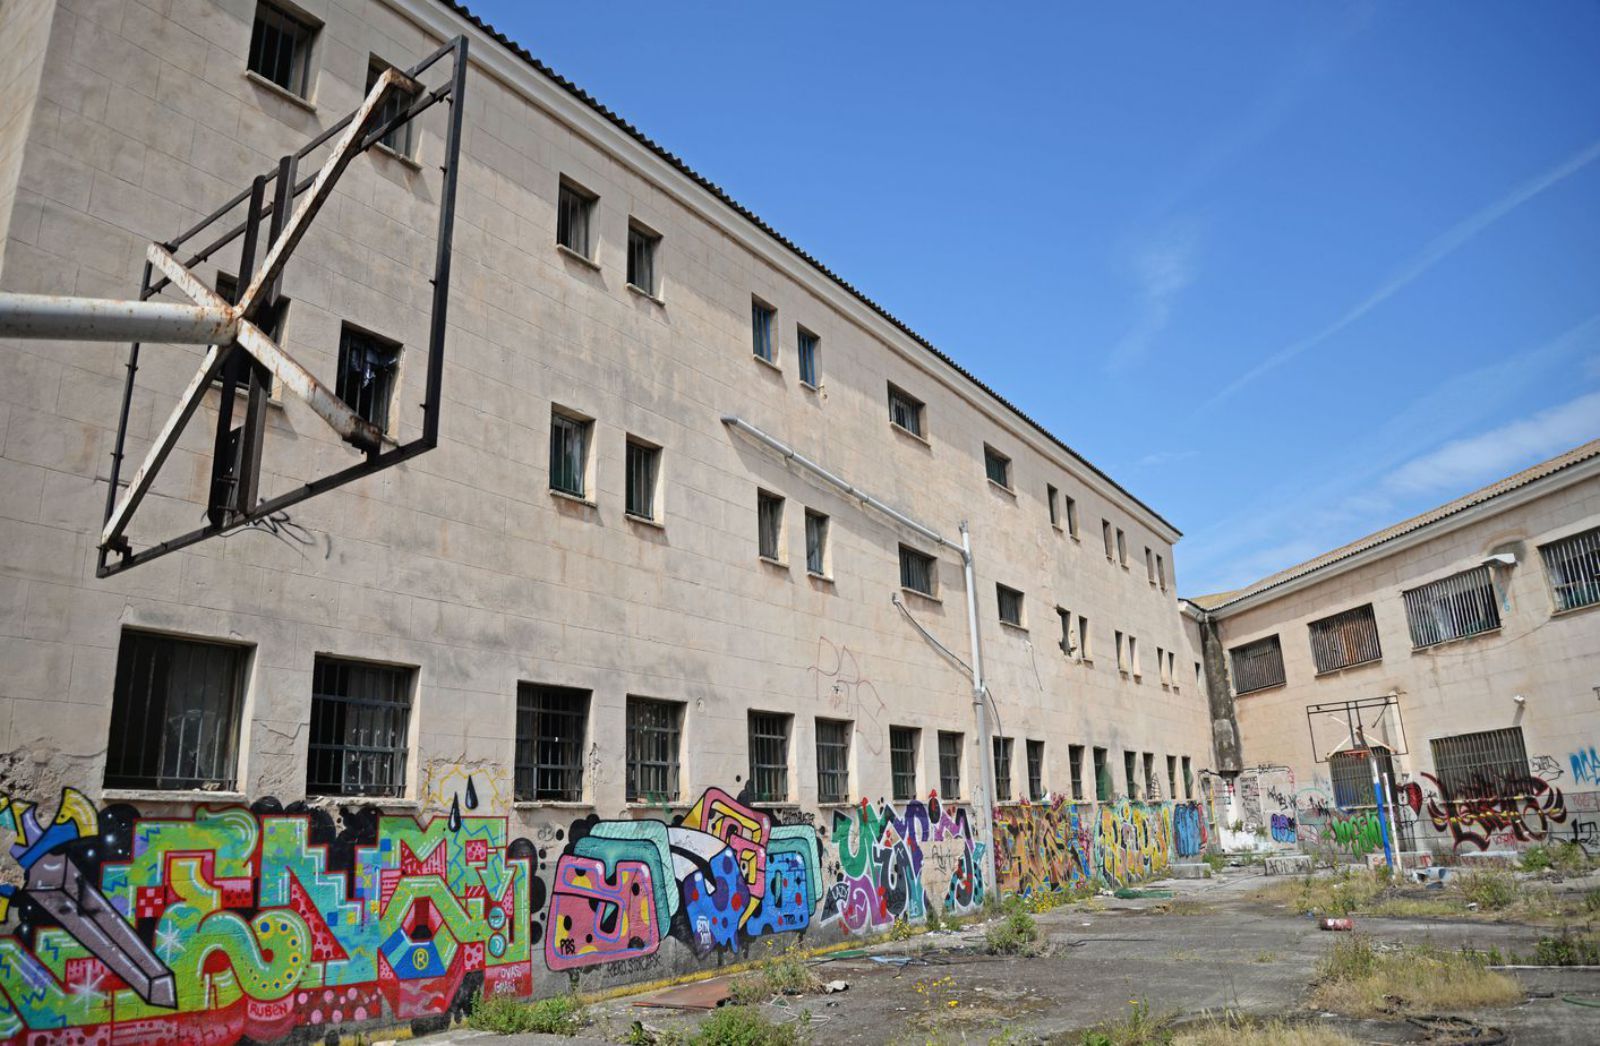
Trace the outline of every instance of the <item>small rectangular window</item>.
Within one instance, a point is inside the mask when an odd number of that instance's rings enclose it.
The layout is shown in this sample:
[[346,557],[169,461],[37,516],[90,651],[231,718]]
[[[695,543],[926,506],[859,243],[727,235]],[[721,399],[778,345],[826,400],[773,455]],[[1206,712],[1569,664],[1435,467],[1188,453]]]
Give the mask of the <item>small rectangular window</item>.
[[930,597],[936,597],[936,561],[933,557],[903,545],[899,549],[901,581],[902,588]]
[[1138,654],[1137,639],[1130,635],[1128,639],[1128,657],[1131,674],[1135,680],[1142,678],[1142,665]]
[[1541,555],[1553,596],[1557,612],[1575,609],[1600,603],[1600,528],[1595,528],[1539,547]]
[[1170,679],[1167,672],[1166,652],[1164,648],[1157,646],[1157,658],[1158,676],[1161,686],[1166,687],[1170,686]]
[[1012,781],[1012,762],[1013,739],[1004,737],[993,737],[995,788],[995,802],[1010,802],[1013,796]]
[[1109,521],[1102,519],[1102,533],[1106,560],[1114,562],[1115,551],[1113,537],[1113,529]]
[[996,584],[1000,620],[1004,623],[1018,627],[1023,627],[1023,593],[1003,585]]
[[1095,747],[1092,751],[1094,773],[1095,777],[1096,797],[1098,802],[1110,802],[1113,795],[1113,782],[1108,760],[1108,753],[1105,748]]
[[1128,559],[1125,532],[1118,527],[1116,534],[1117,560],[1124,569],[1128,569]]
[[125,630],[119,643],[104,783],[107,788],[236,790],[238,753],[247,648],[235,645]]
[[311,51],[317,27],[303,18],[268,0],[261,0],[256,7],[247,61],[247,69],[303,99],[308,95]]
[[1073,801],[1083,801],[1085,797],[1082,775],[1083,768],[1082,763],[1084,752],[1084,745],[1069,745],[1069,754],[1068,758],[1071,793]]
[[1079,537],[1079,528],[1077,507],[1074,499],[1069,496],[1064,497],[1067,526],[1067,530],[1070,536],[1075,539]]
[[1522,727],[1507,728],[1435,738],[1429,741],[1436,774],[1442,791],[1446,796],[1491,795],[1508,795],[1523,791],[1530,776],[1529,764]]
[[1028,780],[1028,797],[1030,801],[1037,802],[1045,798],[1044,775],[1044,741],[1031,739],[1026,741],[1027,770]]
[[1273,635],[1230,650],[1235,693],[1244,694],[1283,684],[1286,680],[1279,637]]
[[1074,641],[1072,634],[1072,614],[1064,608],[1057,607],[1057,611],[1060,630],[1059,646],[1065,656],[1073,656],[1076,652],[1077,645]]
[[1156,587],[1157,579],[1153,552],[1147,545],[1144,550],[1147,570],[1147,580],[1152,587]]
[[1114,632],[1118,670],[1123,673],[1127,673],[1129,666],[1127,654],[1127,646],[1125,636],[1119,629]]
[[1167,654],[1166,673],[1171,687],[1174,691],[1178,691],[1180,687],[1175,672],[1175,653],[1169,650]]
[[1194,662],[1195,677],[1196,690],[1203,693],[1203,668],[1201,662]]
[[1165,566],[1162,554],[1156,554],[1156,572],[1158,585],[1161,591],[1165,592],[1167,589],[1167,583]]
[[405,793],[413,669],[321,656],[315,657],[310,718],[306,791],[310,795],[357,795],[395,797]]
[[774,333],[776,310],[758,299],[752,299],[752,337],[753,355],[769,363],[777,363]]
[[630,220],[628,235],[627,283],[653,297],[657,297],[656,259],[661,236]]
[[1177,757],[1168,754],[1166,758],[1166,763],[1168,786],[1167,798],[1174,800],[1178,798],[1177,775]]
[[908,801],[916,798],[916,781],[917,753],[920,742],[920,731],[914,728],[891,726],[890,731],[891,775],[892,796],[895,801]]
[[626,798],[628,802],[677,802],[681,793],[681,742],[683,718],[686,707],[684,703],[651,699],[628,695],[626,709]]
[[517,801],[544,801],[577,802],[583,800],[583,771],[590,692],[582,689],[519,682],[517,693],[516,745],[514,794]]
[[808,509],[805,513],[806,539],[806,560],[808,572],[819,577],[829,576],[828,561],[828,547],[829,517],[821,513]]
[[1161,795],[1158,780],[1155,773],[1153,753],[1144,752],[1142,758],[1144,797],[1148,799],[1159,799]]
[[1052,485],[1047,485],[1047,502],[1050,524],[1055,527],[1060,528],[1059,503],[1059,495],[1057,489]]
[[551,489],[580,498],[585,498],[589,449],[592,421],[571,415],[553,407],[551,416],[549,481]]
[[1181,761],[1185,800],[1191,800],[1194,798],[1193,791],[1193,778],[1191,766],[1191,758],[1188,756],[1182,756]]
[[1124,749],[1125,793],[1129,799],[1138,799],[1142,797],[1138,766],[1138,757],[1136,752]]
[[940,786],[940,795],[943,799],[956,800],[961,797],[961,770],[964,741],[962,733],[941,731],[938,735]]
[[598,196],[564,179],[559,182],[557,218],[557,243],[586,259],[592,259],[592,241],[591,228],[593,215]]
[[752,711],[749,715],[748,728],[750,783],[754,801],[760,803],[787,802],[790,796],[788,777],[789,763],[789,741],[792,716]]
[[627,514],[646,520],[656,520],[657,479],[660,449],[629,438],[626,443],[625,459],[626,477],[626,495],[625,510]]
[[1422,648],[1500,628],[1499,606],[1488,566],[1480,566],[1402,593],[1414,648]]
[[891,424],[919,437],[924,435],[923,420],[924,403],[891,384],[888,387],[888,402]]
[[816,722],[817,770],[818,803],[840,803],[848,801],[850,793],[849,780],[849,754],[852,724],[847,721],[818,718]]
[[1089,628],[1089,621],[1085,616],[1079,615],[1077,637],[1081,660],[1088,662],[1092,661],[1093,657],[1092,652],[1091,634]]
[[400,344],[344,323],[341,330],[339,354],[340,360],[336,383],[336,395],[359,416],[385,433],[389,428],[389,418],[402,348]]
[[1369,604],[1309,623],[1310,640],[1315,666],[1319,674],[1380,660],[1381,651],[1373,606]]
[[[391,92],[389,97],[379,109],[372,123],[373,128],[382,127],[392,120],[405,114],[418,99],[418,93],[399,89]],[[379,140],[379,144],[401,156],[410,157],[412,145],[412,123],[408,121],[393,128]],[[370,93],[380,77],[391,65],[374,56],[370,56],[365,90]]]
[[776,562],[782,562],[782,527],[785,498],[763,491],[758,491],[758,553],[761,558]]
[[1011,490],[1011,459],[988,445],[984,445],[984,459],[986,475],[990,481],[1007,490]]
[[797,328],[797,335],[799,378],[802,383],[813,388],[820,386],[820,340],[818,336],[802,328]]

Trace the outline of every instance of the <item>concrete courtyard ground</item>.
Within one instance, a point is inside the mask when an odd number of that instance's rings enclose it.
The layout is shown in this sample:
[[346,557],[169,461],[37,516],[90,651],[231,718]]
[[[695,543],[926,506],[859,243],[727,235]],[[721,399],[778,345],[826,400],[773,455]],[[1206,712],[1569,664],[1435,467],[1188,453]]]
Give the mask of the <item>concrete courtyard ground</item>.
[[[876,945],[856,954],[816,960],[813,970],[823,981],[844,980],[850,987],[844,993],[778,997],[758,1005],[772,1021],[801,1021],[804,1041],[819,1043],[1034,1042],[1080,1043],[1084,1029],[1126,1018],[1134,1006],[1148,1006],[1151,1016],[1189,1019],[1233,1013],[1267,1018],[1316,1016],[1305,1004],[1319,962],[1346,933],[1322,931],[1315,920],[1255,895],[1273,880],[1248,866],[1205,880],[1168,880],[1144,886],[1174,891],[1173,900],[1111,898],[1063,906],[1036,917],[1047,952],[1034,958],[985,955],[982,924]],[[1459,1019],[1453,1036],[1406,1021],[1321,1017],[1363,1042],[1600,1043],[1600,1009],[1565,1000],[1572,997],[1600,1002],[1600,967],[1506,969],[1522,986],[1526,1000],[1510,1008],[1439,1012]],[[1529,954],[1551,926],[1461,918],[1373,918],[1356,916],[1357,930],[1384,944]],[[682,1041],[707,1016],[704,1012],[640,1008],[635,995],[594,1004],[578,1040],[458,1030],[427,1038],[428,1045],[516,1046],[538,1042],[623,1042],[637,1020],[660,1041]],[[1600,885],[1600,877],[1555,884],[1558,895],[1571,896]]]

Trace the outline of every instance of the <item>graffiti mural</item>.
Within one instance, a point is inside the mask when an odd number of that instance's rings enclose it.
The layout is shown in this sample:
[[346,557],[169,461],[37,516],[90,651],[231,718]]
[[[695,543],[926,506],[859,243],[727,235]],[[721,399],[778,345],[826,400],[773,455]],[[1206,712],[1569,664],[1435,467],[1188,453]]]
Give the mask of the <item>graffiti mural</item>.
[[1514,845],[1554,839],[1553,826],[1566,824],[1567,812],[1562,792],[1543,779],[1529,774],[1522,777],[1478,774],[1462,787],[1452,790],[1431,774],[1423,773],[1422,777],[1438,791],[1427,798],[1427,813],[1435,829],[1449,834],[1455,849],[1459,851],[1464,845],[1484,851],[1492,845]]
[[1194,856],[1207,844],[1205,823],[1197,803],[1152,804],[1125,801],[1096,806],[1060,801],[1000,808],[996,811],[995,832],[997,871],[1003,891],[1027,892],[1068,888],[1086,880],[1108,885],[1121,885],[1165,871],[1174,856]]
[[1295,843],[1297,839],[1297,831],[1296,818],[1287,814],[1273,813],[1270,817],[1270,831],[1273,841],[1279,843]]
[[1578,782],[1588,784],[1600,784],[1600,752],[1593,746],[1573,751],[1569,756],[1569,761],[1574,777]]

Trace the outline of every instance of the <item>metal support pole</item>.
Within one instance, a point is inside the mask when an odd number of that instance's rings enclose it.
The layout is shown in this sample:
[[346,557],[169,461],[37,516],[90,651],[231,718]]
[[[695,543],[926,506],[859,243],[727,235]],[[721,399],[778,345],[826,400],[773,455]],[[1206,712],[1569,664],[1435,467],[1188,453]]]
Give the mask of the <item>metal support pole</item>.
[[234,339],[238,330],[237,315],[231,310],[192,304],[0,292],[0,337],[89,341],[142,341],[182,344],[228,344]]
[[993,751],[989,733],[987,709],[988,695],[984,678],[977,603],[975,573],[968,526],[965,520],[960,523],[961,545],[972,661],[972,683],[981,770],[979,780],[973,791],[974,803],[978,813],[980,834],[986,841],[984,871],[995,892],[996,900],[1001,899],[1001,890],[998,878],[994,839],[993,807],[990,799],[993,789]]
[[1398,835],[1398,826],[1397,809],[1394,799],[1394,793],[1388,773],[1383,773],[1381,777],[1383,793],[1387,800],[1391,826],[1395,837],[1393,870],[1397,878],[1403,874],[1402,841]]
[[1394,851],[1392,843],[1389,820],[1386,814],[1385,798],[1376,761],[1369,746],[1366,751],[1371,773],[1371,778],[1375,802],[1386,859],[1391,870],[1395,867]]

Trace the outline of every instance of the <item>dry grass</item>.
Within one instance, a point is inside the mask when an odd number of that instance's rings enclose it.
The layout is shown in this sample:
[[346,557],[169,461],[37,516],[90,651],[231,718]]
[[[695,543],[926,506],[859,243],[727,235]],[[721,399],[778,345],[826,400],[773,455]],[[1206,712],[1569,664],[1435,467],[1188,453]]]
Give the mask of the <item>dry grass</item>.
[[1172,1042],[1173,1046],[1357,1046],[1361,1041],[1322,1024],[1305,1022],[1295,1023],[1281,1020],[1261,1021],[1245,1018],[1234,1018],[1184,1028],[1175,1032]]
[[1522,1000],[1521,988],[1509,977],[1487,969],[1481,956],[1420,948],[1380,951],[1368,937],[1359,935],[1338,942],[1319,966],[1319,979],[1309,1001],[1315,1007],[1355,1016],[1370,1017],[1428,1013],[1512,1005]]
[[1586,911],[1584,897],[1560,898],[1548,886],[1518,881],[1506,871],[1480,870],[1456,876],[1446,889],[1430,889],[1392,883],[1383,872],[1343,872],[1330,876],[1307,877],[1268,885],[1254,894],[1257,901],[1288,906],[1298,912],[1327,916],[1368,916],[1384,918],[1458,918],[1554,925],[1599,914],[1600,910]]
[[1177,899],[1154,906],[1151,910],[1162,914],[1182,916],[1202,916],[1215,914],[1217,910],[1214,906],[1202,902],[1186,899]]

